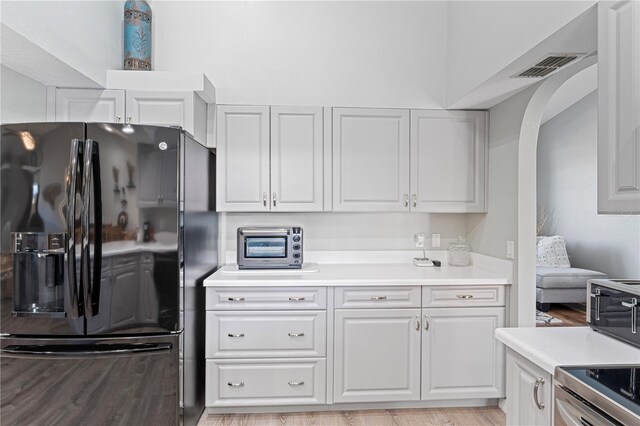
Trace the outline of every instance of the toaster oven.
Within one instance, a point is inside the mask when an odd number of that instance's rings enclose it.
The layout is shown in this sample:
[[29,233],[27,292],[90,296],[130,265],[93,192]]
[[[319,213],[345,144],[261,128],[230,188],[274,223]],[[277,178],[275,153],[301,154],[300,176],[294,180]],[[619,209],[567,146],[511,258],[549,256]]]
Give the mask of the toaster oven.
[[237,231],[237,262],[239,269],[301,269],[303,262],[303,232],[302,227],[240,227]]

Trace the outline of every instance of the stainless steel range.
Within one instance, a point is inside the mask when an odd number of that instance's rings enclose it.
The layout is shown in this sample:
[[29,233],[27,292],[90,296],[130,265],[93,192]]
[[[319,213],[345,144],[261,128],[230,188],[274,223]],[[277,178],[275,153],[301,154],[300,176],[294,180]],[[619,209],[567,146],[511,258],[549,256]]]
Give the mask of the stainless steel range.
[[640,325],[640,280],[597,279],[588,281],[587,292],[587,321],[593,329],[633,345],[640,347],[640,333],[638,329]]
[[604,425],[640,425],[640,364],[628,366],[556,367],[554,378],[555,383],[554,388],[555,399],[554,418],[555,425],[597,426]]

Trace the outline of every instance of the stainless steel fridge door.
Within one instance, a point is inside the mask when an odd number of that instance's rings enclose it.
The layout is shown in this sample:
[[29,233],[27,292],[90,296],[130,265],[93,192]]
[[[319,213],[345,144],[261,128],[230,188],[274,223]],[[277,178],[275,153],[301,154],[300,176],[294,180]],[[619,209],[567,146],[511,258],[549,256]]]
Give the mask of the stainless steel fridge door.
[[1,386],[0,407],[3,424],[96,425],[177,425],[179,416],[178,405],[178,334],[159,337],[94,339],[80,338],[72,340],[20,339],[4,338],[0,340]]
[[88,123],[86,135],[83,192],[84,215],[82,219],[83,253],[82,271],[88,335],[128,335],[145,333],[174,332],[181,330],[179,315],[181,302],[179,278],[178,231],[179,190],[178,155],[181,131],[175,128],[106,123]]
[[81,206],[79,200],[82,176],[82,152],[85,127],[83,123],[30,123],[1,125],[0,153],[1,171],[1,231],[0,332],[4,334],[32,336],[84,334],[83,304],[79,274],[76,268],[76,260],[80,254],[77,250],[80,220],[79,213]]

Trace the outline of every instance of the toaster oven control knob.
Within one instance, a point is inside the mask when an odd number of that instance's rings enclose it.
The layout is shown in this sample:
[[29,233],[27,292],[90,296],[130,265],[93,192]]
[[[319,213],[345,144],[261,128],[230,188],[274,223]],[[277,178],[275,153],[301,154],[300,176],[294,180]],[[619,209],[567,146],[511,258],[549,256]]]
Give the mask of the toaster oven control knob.
[[293,238],[292,238],[294,242],[299,242],[300,240],[300,235],[294,235]]
[[295,243],[297,244],[293,244],[293,250],[300,250],[300,244],[299,244]]
[[298,252],[294,252],[293,254],[293,258],[296,259],[300,258],[300,253]]

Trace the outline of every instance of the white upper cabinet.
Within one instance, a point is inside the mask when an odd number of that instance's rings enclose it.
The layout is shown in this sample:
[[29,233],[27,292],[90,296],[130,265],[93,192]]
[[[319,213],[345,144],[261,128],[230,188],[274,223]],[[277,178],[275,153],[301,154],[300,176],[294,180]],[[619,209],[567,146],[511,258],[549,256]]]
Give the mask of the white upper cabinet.
[[485,190],[487,113],[481,111],[411,110],[411,211],[453,213],[486,212]]
[[323,112],[321,107],[275,107],[271,108],[271,211],[322,211],[323,207]]
[[166,126],[180,126],[194,136],[196,140],[202,144],[207,144],[207,104],[195,91],[114,90],[80,89],[51,89],[48,95],[55,97],[49,102],[50,108],[48,114],[50,120],[57,121],[78,121],[139,124]]
[[269,211],[271,204],[269,197],[270,188],[269,139],[269,106],[231,106],[217,106],[217,211],[239,211],[243,212],[258,211]]
[[57,89],[55,92],[55,108],[54,121],[77,121],[100,122],[123,122],[125,114],[125,94],[123,90],[70,89]]
[[640,214],[640,4],[636,1],[603,1],[598,4],[598,212],[605,214]]
[[136,124],[141,124],[165,126],[180,126],[195,137],[197,141],[206,141],[207,107],[202,98],[192,91],[146,91],[126,90],[126,121]]
[[409,111],[400,109],[333,108],[333,211],[409,211]]

